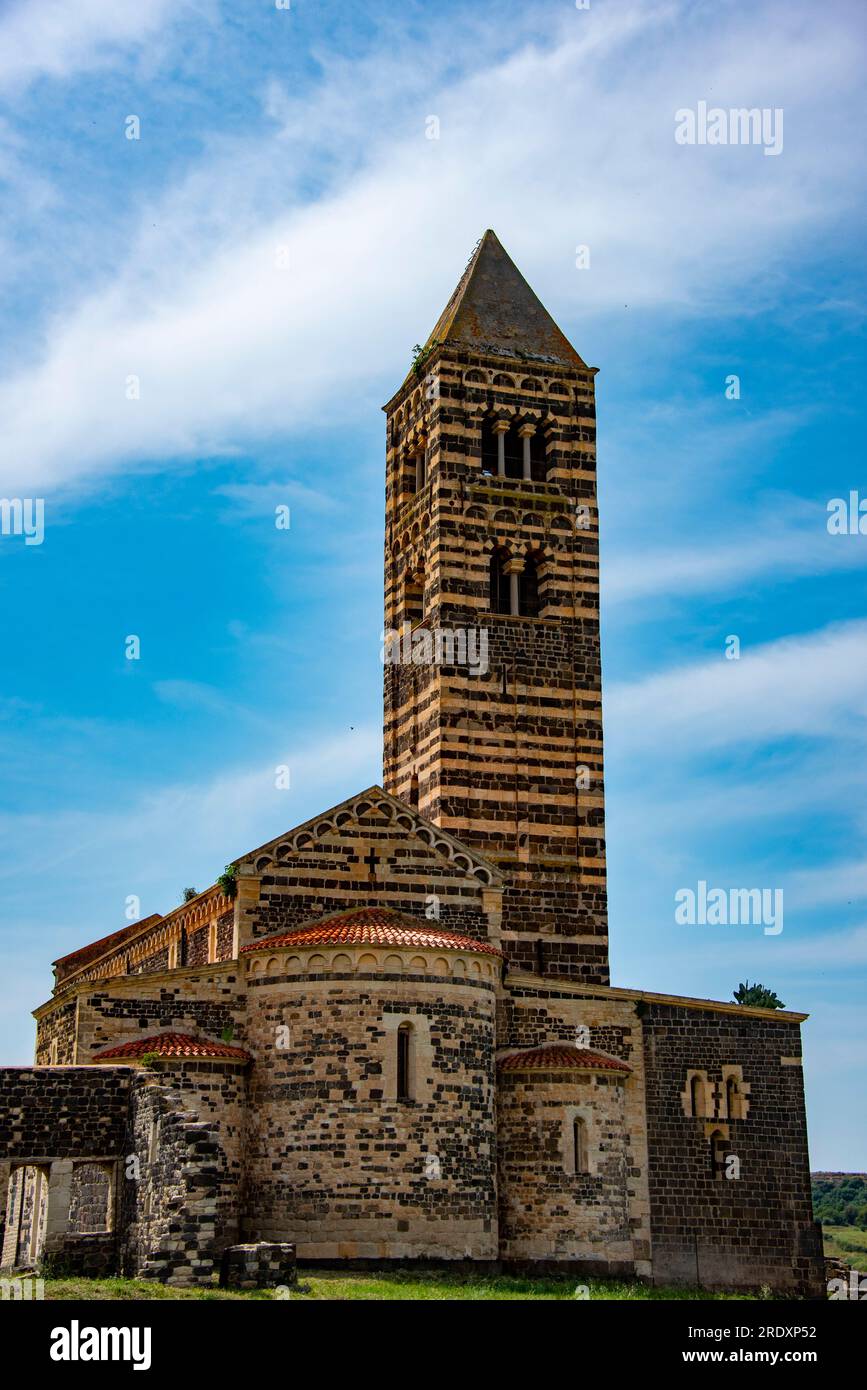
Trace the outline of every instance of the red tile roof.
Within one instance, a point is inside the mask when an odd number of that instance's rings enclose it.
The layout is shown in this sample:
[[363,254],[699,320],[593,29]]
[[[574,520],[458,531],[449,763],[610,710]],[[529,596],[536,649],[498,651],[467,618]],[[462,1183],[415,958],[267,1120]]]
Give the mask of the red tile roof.
[[631,1068],[625,1063],[589,1050],[566,1044],[550,1044],[501,1057],[497,1065],[504,1070],[572,1070],[585,1069],[629,1072]]
[[168,1032],[118,1045],[94,1054],[93,1061],[137,1059],[147,1054],[156,1054],[163,1057],[186,1058],[214,1058],[250,1061],[250,1054],[241,1048],[231,1046],[221,1041],[199,1038],[180,1033]]
[[255,941],[242,948],[242,953],[281,947],[335,945],[340,944],[409,947],[469,951],[500,956],[501,952],[490,943],[429,925],[410,915],[383,908],[362,908],[330,915],[296,930]]

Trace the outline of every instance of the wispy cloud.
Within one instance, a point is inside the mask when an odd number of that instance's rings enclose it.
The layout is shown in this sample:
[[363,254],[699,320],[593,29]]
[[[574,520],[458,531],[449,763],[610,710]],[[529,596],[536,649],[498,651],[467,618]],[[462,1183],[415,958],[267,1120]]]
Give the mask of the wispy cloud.
[[603,602],[621,604],[663,596],[685,597],[716,592],[744,593],[760,578],[789,579],[867,567],[867,537],[829,535],[826,503],[784,498],[765,508],[762,514],[714,516],[711,529],[715,539],[700,545],[686,522],[665,549],[631,548],[603,558]]
[[[67,79],[75,73],[104,66],[141,49],[171,20],[194,8],[188,0],[147,0],[146,5],[116,0],[43,0],[36,5],[29,0],[11,0],[0,17],[0,88],[16,90],[37,78]],[[203,2],[195,7],[203,14],[208,7]]]
[[[212,881],[224,862],[292,827],[323,808],[368,785],[379,773],[380,731],[367,728],[337,737],[287,739],[278,753],[252,766],[219,770],[199,782],[171,783],[136,796],[134,784],[126,798],[103,810],[31,814],[2,819],[7,852],[4,873],[7,914],[25,915],[33,875],[63,870],[67,899],[62,920],[55,924],[65,940],[76,932],[97,936],[112,928],[111,901],[116,915],[122,913],[125,893],[140,894],[144,912],[167,910],[166,894],[175,891],[170,885],[197,874]],[[81,904],[95,896],[104,903],[100,926],[80,919]],[[291,770],[288,790],[275,786],[275,764],[282,761]]]
[[[700,150],[678,146],[673,140],[673,110],[712,89],[737,103],[748,93],[770,91],[764,57],[748,20],[720,22],[711,60],[706,37],[678,20],[683,6],[668,4],[552,16],[544,48],[534,44],[424,94],[425,106],[441,120],[440,140],[425,139],[426,113],[400,84],[394,104],[382,110],[391,66],[405,65],[412,52],[384,53],[376,92],[358,87],[356,125],[340,135],[361,150],[360,171],[312,201],[293,195],[281,211],[272,172],[288,156],[285,131],[293,128],[292,102],[280,110],[280,129],[229,145],[147,211],[131,254],[114,279],[51,325],[39,359],[0,384],[5,431],[2,487],[12,489],[24,473],[44,490],[96,479],[126,462],[156,464],[315,423],[325,406],[338,422],[403,372],[411,343],[433,321],[478,233],[493,222],[545,298],[554,288],[567,316],[620,305],[666,307],[690,313],[752,282],[761,268],[850,200],[857,169],[806,120],[784,158],[770,161],[756,149]],[[795,113],[822,87],[834,109],[845,102],[857,78],[857,46],[818,12],[775,33],[773,97]],[[335,130],[335,92],[327,66],[322,87],[304,98],[304,119],[326,150]],[[595,256],[590,273],[574,269],[575,243],[590,244]],[[250,216],[251,194],[271,180],[263,217]],[[581,180],[548,177],[548,169],[571,167],[580,148]],[[138,378],[141,399],[127,399],[128,377]]]
[[867,898],[867,859],[838,861],[815,868],[802,870],[791,876],[791,887],[794,900],[798,907],[809,907],[839,905],[851,905]]
[[226,484],[215,489],[216,494],[226,498],[231,505],[228,510],[233,520],[244,519],[260,520],[266,517],[273,521],[276,507],[290,504],[314,511],[333,511],[337,502],[332,494],[296,480],[288,479],[284,481]]
[[620,756],[638,748],[666,748],[666,758],[690,757],[698,747],[706,750],[732,746],[749,746],[797,736],[809,739],[845,737],[862,745],[867,727],[867,622],[856,621],[742,650],[740,660],[727,660],[721,644],[719,657],[610,687],[607,696],[608,731]]

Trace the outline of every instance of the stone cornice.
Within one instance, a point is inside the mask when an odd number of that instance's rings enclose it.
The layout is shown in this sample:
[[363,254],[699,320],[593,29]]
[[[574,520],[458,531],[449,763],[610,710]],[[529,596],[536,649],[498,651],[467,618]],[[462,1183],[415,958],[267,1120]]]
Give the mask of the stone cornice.
[[799,1024],[809,1018],[809,1014],[786,1010],[775,1010],[744,1006],[734,1003],[591,984],[585,984],[571,980],[558,980],[527,973],[509,972],[504,981],[504,988],[507,993],[511,987],[580,995],[603,999],[653,1003],[699,1010],[726,1013],[752,1018],[763,1018]]
[[32,1011],[32,1016],[38,1020],[59,1008],[67,1006],[74,999],[95,989],[108,990],[118,988],[118,993],[128,986],[139,987],[142,981],[158,983],[175,983],[179,980],[201,978],[203,974],[226,973],[240,968],[237,958],[224,961],[205,963],[199,966],[179,967],[166,971],[75,979],[66,987]]

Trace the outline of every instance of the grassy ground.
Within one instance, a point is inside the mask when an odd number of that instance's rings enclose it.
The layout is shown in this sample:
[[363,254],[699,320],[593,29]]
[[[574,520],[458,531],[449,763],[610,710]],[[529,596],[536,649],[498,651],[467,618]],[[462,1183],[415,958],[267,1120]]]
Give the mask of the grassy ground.
[[[576,1279],[545,1279],[504,1276],[482,1278],[442,1273],[354,1273],[300,1270],[301,1291],[292,1290],[289,1297],[298,1301],[336,1300],[437,1301],[541,1300],[546,1301],[571,1300],[582,1295],[575,1289],[588,1288],[590,1300],[646,1300],[742,1298],[746,1295],[721,1295],[688,1288],[651,1288],[635,1282],[587,1281],[580,1285]],[[95,1280],[73,1279],[49,1279],[44,1282],[46,1300],[231,1300],[272,1300],[277,1295],[272,1291],[240,1292],[217,1289],[174,1289],[149,1281],[117,1279]]]
[[837,1226],[823,1225],[824,1250],[827,1256],[842,1259],[849,1266],[867,1274],[867,1232],[851,1226]]

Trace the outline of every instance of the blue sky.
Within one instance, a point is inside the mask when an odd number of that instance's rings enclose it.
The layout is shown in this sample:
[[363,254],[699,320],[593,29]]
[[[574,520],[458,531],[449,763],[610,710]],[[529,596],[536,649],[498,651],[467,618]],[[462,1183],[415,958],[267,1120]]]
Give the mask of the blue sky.
[[[867,969],[867,536],[829,536],[827,501],[867,487],[863,445],[864,311],[863,6],[591,0],[588,11],[567,3],[338,4],[323,0],[244,4],[45,0],[0,11],[0,317],[0,496],[45,498],[45,543],[0,536],[2,921],[0,1056],[13,1063],[32,1056],[31,1007],[49,995],[51,959],[124,924],[126,896],[139,895],[143,913],[170,910],[186,886],[206,887],[227,861],[379,778],[383,404],[406,373],[413,344],[429,332],[483,229],[491,225],[587,362],[597,365],[608,827],[613,979],[618,984],[726,999],[743,978],[759,979],[812,1017],[804,1029],[812,1159],[817,1168],[867,1169],[865,973]],[[785,930],[675,924],[674,893],[703,879],[714,886],[783,888]],[[675,111],[699,103],[783,109],[784,148],[684,146],[674,141]],[[290,764],[291,789],[274,788],[274,766]],[[277,504],[291,506],[291,530],[274,529]],[[127,635],[141,637],[141,660],[125,660]],[[725,660],[728,636],[740,637],[740,661]],[[590,247],[590,268],[576,268],[576,246]],[[124,136],[129,115],[140,118],[141,139]],[[740,399],[725,398],[729,375],[740,377]],[[140,378],[140,400],[126,399],[128,376]]]

